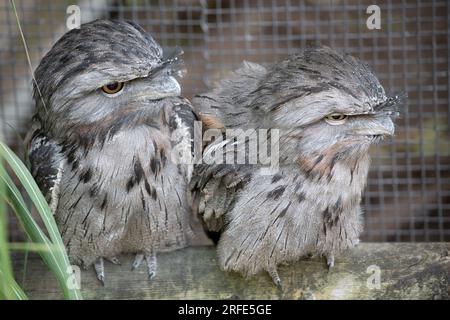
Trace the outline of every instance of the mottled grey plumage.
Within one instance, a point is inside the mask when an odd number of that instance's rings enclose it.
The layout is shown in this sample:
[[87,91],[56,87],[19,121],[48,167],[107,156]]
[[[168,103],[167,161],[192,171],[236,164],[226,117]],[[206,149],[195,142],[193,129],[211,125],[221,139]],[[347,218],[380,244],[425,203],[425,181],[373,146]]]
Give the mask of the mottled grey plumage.
[[[34,96],[37,110],[29,154],[33,175],[53,208],[58,225],[72,262],[86,267],[94,263],[100,280],[104,280],[103,257],[118,264],[117,254],[129,252],[138,253],[134,267],[145,257],[148,265],[150,278],[154,276],[156,269],[156,253],[185,247],[190,230],[188,219],[190,208],[187,192],[187,184],[193,169],[188,165],[177,165],[172,156],[174,148],[191,150],[192,127],[196,118],[188,101],[180,97],[180,86],[173,76],[171,64],[175,59],[164,59],[162,48],[141,28],[132,22],[97,20],[66,33],[43,58],[35,73],[37,83]],[[115,82],[124,82],[123,90],[110,96],[99,88]]]
[[[220,265],[226,271],[237,271],[248,276],[266,270],[277,284],[281,284],[277,271],[277,265],[291,262],[308,255],[324,255],[330,267],[334,265],[334,256],[343,250],[357,244],[362,228],[360,202],[369,167],[369,146],[380,138],[394,134],[394,125],[391,118],[396,116],[397,98],[388,98],[376,77],[362,62],[348,55],[343,55],[325,47],[308,50],[267,67],[246,62],[227,79],[223,81],[211,92],[196,97],[194,104],[205,128],[280,129],[279,147],[279,171],[271,175],[260,175],[261,165],[242,164],[198,165],[194,170],[192,187],[196,191],[200,215],[208,231],[221,233],[217,248]],[[331,114],[349,115],[343,124],[329,123],[324,118]],[[206,149],[211,149],[220,142],[215,142]]]

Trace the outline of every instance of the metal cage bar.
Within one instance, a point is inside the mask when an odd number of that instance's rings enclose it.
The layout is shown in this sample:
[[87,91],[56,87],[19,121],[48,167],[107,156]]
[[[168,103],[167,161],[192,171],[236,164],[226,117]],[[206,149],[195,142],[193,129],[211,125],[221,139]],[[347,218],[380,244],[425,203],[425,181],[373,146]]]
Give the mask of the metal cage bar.
[[[83,23],[98,18],[130,19],[137,22],[150,32],[168,50],[180,45],[185,51],[184,61],[188,74],[181,80],[184,93],[189,98],[205,90],[244,60],[267,63],[280,59],[309,45],[327,45],[343,50],[364,60],[374,69],[387,91],[392,94],[404,90],[409,96],[404,114],[399,123],[395,139],[373,149],[373,164],[364,198],[365,218],[364,241],[450,241],[450,104],[449,97],[450,83],[449,74],[450,52],[450,5],[444,0],[411,1],[407,0],[380,2],[382,30],[369,30],[366,26],[366,10],[372,1],[362,0],[313,1],[291,0],[196,0],[156,0],[108,1],[79,0],[78,4],[81,10]],[[22,139],[33,111],[31,96],[31,79],[9,2],[5,1],[0,4],[0,134],[17,152],[21,150]],[[66,8],[72,1],[39,0],[32,2],[16,0],[34,67],[42,56],[66,29]]]

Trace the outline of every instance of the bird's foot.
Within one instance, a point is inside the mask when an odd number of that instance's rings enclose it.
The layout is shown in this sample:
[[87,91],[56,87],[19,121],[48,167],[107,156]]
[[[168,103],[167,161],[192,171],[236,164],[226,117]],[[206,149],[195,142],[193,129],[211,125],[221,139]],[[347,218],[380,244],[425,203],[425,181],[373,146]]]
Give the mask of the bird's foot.
[[104,262],[103,258],[97,258],[99,259],[95,262],[94,267],[97,277],[97,279],[101,282],[104,287],[105,283],[105,275],[104,266]]
[[132,268],[131,270],[133,271],[137,269],[140,265],[144,257],[144,254],[136,254],[135,258],[132,264]]
[[133,271],[137,269],[141,264],[142,260],[144,260],[144,255],[142,253],[138,253],[134,258],[133,263],[131,266],[131,271]]
[[157,264],[156,255],[148,255],[145,257],[146,261],[148,270],[149,280],[151,280],[156,276]]
[[281,290],[283,290],[282,282],[277,270],[276,267],[274,267],[270,269],[269,268],[268,272],[273,281],[277,287]]
[[330,254],[326,256],[327,265],[328,269],[329,274],[330,273],[334,267],[335,263],[335,259],[333,254]]
[[148,255],[140,254],[136,254],[136,256],[132,264],[132,270],[136,270],[140,265],[144,258],[145,258],[146,261],[149,278],[149,280],[151,280],[156,276],[157,264],[156,255],[152,254]]
[[104,261],[105,259],[116,265],[120,265],[120,263],[119,259],[115,256],[111,257],[105,258],[102,257],[98,258],[94,265],[94,268],[96,273],[97,279],[101,282],[104,287],[105,284],[105,276]]

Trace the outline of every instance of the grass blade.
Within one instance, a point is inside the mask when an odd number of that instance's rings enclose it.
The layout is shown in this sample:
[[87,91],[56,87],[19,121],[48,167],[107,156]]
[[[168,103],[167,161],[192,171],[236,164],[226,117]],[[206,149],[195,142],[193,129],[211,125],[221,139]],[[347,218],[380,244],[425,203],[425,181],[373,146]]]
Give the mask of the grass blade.
[[[1,196],[0,199],[0,298],[3,299],[21,299],[19,300],[27,299],[27,297],[23,291],[18,285],[14,279],[11,263],[10,254],[10,247],[8,242],[7,231],[7,212],[6,203]],[[6,187],[3,181],[0,178],[0,195],[5,193]],[[2,162],[0,159],[0,168],[4,168]]]
[[16,187],[4,168],[0,168],[0,175],[6,186],[6,193],[4,197],[9,203],[14,210],[30,239],[35,243],[46,246],[47,250],[40,250],[39,253],[48,267],[52,270],[59,283],[64,295],[68,299],[82,299],[81,294],[78,289],[69,288],[66,284],[71,283],[70,278],[72,274],[67,272],[70,268],[70,263],[52,213],[45,199],[27,168],[23,163],[5,144],[0,141],[0,158],[3,158],[15,174],[36,208],[46,228],[49,237],[47,237],[34,220],[21,195],[17,187]]

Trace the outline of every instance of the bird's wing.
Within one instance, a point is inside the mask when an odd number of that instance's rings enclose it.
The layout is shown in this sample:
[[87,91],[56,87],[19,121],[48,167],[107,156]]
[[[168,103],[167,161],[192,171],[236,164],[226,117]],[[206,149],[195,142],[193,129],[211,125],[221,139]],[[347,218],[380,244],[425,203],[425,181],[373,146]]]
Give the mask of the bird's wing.
[[222,127],[231,128],[257,128],[263,125],[265,115],[252,108],[251,105],[255,95],[258,96],[258,90],[260,83],[264,78],[267,73],[267,69],[263,66],[255,63],[247,62],[243,62],[239,68],[231,73],[228,77],[219,82],[215,89],[209,92],[198,95],[194,98],[193,102],[201,120],[204,122],[204,126],[208,128],[218,128]]
[[[227,129],[255,129],[263,124],[262,115],[250,108],[250,102],[253,98],[251,93],[256,90],[267,72],[266,68],[256,63],[244,62],[238,69],[231,73],[229,77],[221,81],[215,89],[210,92],[195,96],[194,105],[201,121],[203,130],[216,129],[223,131]],[[251,178],[251,169],[249,165],[229,164],[204,164],[195,165],[191,188],[194,193],[194,199],[198,204],[198,210],[199,216],[210,236],[215,240],[215,233],[220,233],[225,223],[225,215],[229,210],[236,199],[238,190],[244,186]],[[226,141],[216,141],[207,146],[205,154],[214,149],[218,150],[234,142],[225,140]],[[225,153],[231,152],[225,149]]]
[[173,103],[172,109],[168,120],[171,133],[171,140],[173,151],[172,155],[178,159],[172,159],[177,161],[180,170],[188,181],[190,181],[192,176],[194,155],[194,124],[198,119],[189,101],[185,99],[181,99]]
[[214,165],[214,164],[200,164],[195,166],[193,176],[191,182],[191,190],[193,191],[196,204],[197,203],[199,216],[205,228],[213,240],[219,240],[214,238],[214,234],[222,232],[225,222],[225,216],[235,201],[237,196],[237,192],[246,185],[251,178],[251,169],[249,165],[223,164]]
[[59,185],[64,167],[63,155],[62,154],[59,145],[50,139],[39,129],[35,129],[31,137],[28,150],[28,154],[31,172],[36,182],[47,201],[53,213],[55,213],[58,204],[59,196]]

